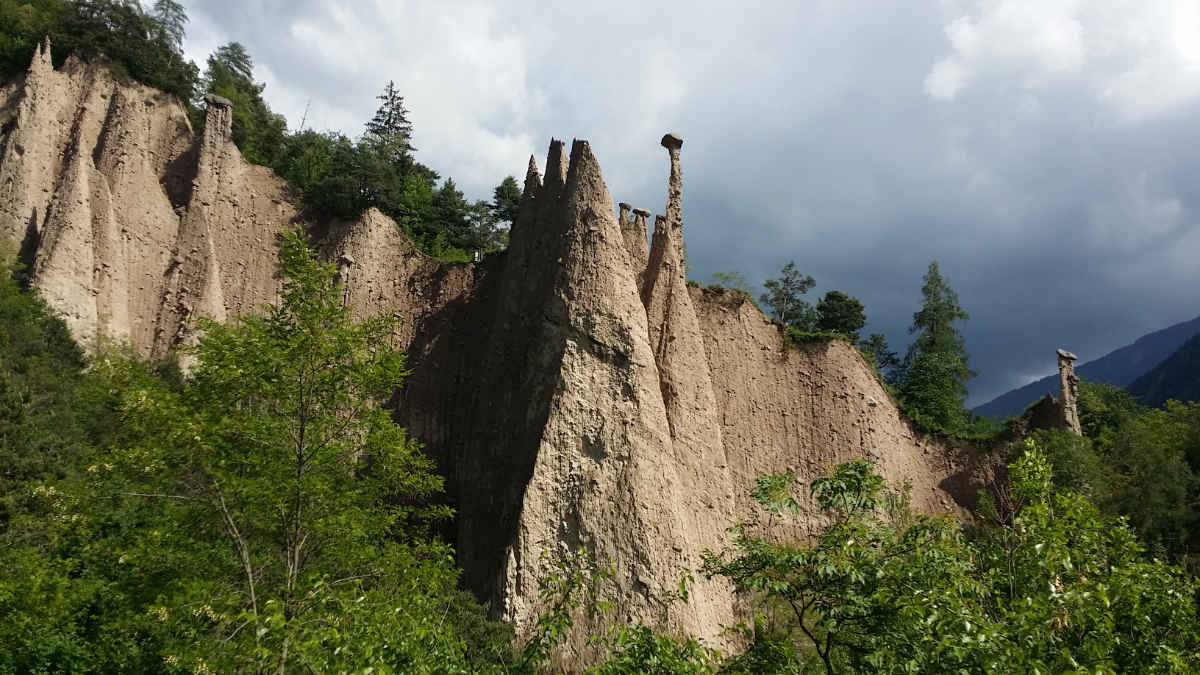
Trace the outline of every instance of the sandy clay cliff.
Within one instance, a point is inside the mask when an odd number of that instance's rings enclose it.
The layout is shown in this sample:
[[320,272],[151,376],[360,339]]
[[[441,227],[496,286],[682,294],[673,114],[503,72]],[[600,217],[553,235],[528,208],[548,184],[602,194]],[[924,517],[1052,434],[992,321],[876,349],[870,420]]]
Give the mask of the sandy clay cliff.
[[[777,327],[741,294],[688,286],[683,264],[681,139],[670,134],[662,139],[670,161],[666,206],[648,233],[649,211],[615,208],[589,143],[552,141],[542,176],[532,158],[509,249],[472,265],[439,264],[420,254],[393,221],[372,210],[353,223],[305,223],[319,240],[322,255],[338,264],[347,299],[361,315],[390,312],[404,319],[395,343],[408,351],[413,374],[394,400],[397,416],[439,462],[458,516],[454,537],[467,585],[524,633],[540,610],[537,581],[554,560],[581,546],[613,568],[616,617],[689,631],[715,646],[727,645],[720,629],[738,619],[738,602],[725,582],[698,579],[688,602],[667,602],[683,568],[697,568],[702,551],[726,544],[726,528],[754,513],[748,493],[758,475],[791,470],[806,482],[840,460],[869,456],[892,482],[911,482],[913,503],[926,511],[955,509],[977,486],[960,454],[914,432],[856,349],[840,341],[788,348]],[[0,88],[0,244],[19,250],[37,288],[84,344],[99,336],[130,342],[145,357],[159,357],[192,337],[194,316],[231,317],[277,298],[275,234],[300,219],[292,190],[267,169],[245,163],[231,140],[229,102],[210,97],[204,134],[195,138],[180,103],[159,91],[118,80],[106,67],[73,59],[56,71],[47,47],[38,51],[25,78]],[[586,651],[583,624],[560,656],[570,660]],[[804,518],[792,534],[805,535]]]

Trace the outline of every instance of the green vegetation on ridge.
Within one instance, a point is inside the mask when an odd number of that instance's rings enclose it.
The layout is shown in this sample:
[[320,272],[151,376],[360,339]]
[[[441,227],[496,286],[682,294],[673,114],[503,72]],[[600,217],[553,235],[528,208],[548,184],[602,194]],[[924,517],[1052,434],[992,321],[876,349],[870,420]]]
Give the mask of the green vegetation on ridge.
[[194,129],[201,132],[204,121],[204,96],[213,93],[233,102],[232,136],[247,161],[268,166],[299,190],[302,202],[316,218],[354,219],[372,206],[395,220],[421,250],[443,261],[472,261],[475,251],[488,252],[503,248],[522,188],[509,176],[494,189],[494,201],[468,201],[452,179],[415,160],[411,127],[402,97],[391,81],[384,86],[378,110],[357,140],[333,131],[320,132],[302,128],[290,133],[285,119],[271,110],[262,95],[265,85],[254,81],[254,65],[250,52],[236,41],[222,46],[208,57],[203,73],[182,54],[182,43],[188,19],[184,8],[175,0],[157,0],[149,10],[135,0],[0,0],[0,81],[16,77],[27,69],[36,46],[48,35],[56,66],[73,53],[86,58],[105,57],[118,73],[175,95],[188,109]]

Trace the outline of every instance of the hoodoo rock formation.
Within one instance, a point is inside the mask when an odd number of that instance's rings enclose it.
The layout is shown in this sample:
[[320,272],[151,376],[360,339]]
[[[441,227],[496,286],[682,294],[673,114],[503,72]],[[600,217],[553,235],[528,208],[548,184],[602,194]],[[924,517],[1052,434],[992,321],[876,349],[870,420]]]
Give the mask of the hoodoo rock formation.
[[1081,437],[1082,431],[1078,410],[1078,377],[1075,373],[1074,362],[1077,358],[1073,353],[1060,348],[1056,350],[1057,363],[1059,376],[1060,395],[1057,399],[1049,393],[1029,406],[1021,418],[1023,426],[1029,429],[1059,429],[1069,431]]
[[[543,178],[532,158],[509,248],[476,264],[440,264],[419,253],[394,222],[374,210],[349,223],[308,223],[325,258],[337,264],[348,302],[362,315],[389,312],[403,318],[394,342],[408,351],[412,375],[393,401],[397,416],[440,464],[457,515],[455,541],[466,584],[525,634],[541,609],[537,581],[557,559],[582,546],[612,568],[616,617],[689,631],[713,646],[726,645],[722,627],[738,619],[738,602],[725,582],[698,580],[687,602],[669,602],[682,570],[699,566],[701,552],[727,544],[727,528],[755,512],[748,495],[759,475],[790,470],[807,482],[846,458],[871,457],[892,483],[911,482],[913,504],[926,512],[956,508],[950,485],[964,488],[966,471],[955,453],[912,430],[872,370],[852,346],[840,341],[789,348],[780,330],[743,294],[690,287],[683,266],[682,139],[668,133],[669,174],[666,203],[648,244],[647,211],[614,204],[589,143],[551,141]],[[190,338],[194,317],[231,318],[277,298],[275,234],[299,219],[287,186],[267,169],[246,164],[229,138],[229,102],[210,98],[203,136],[194,138],[183,109],[175,99],[146,87],[120,82],[104,66],[72,60],[56,72],[47,49],[38,52],[25,79],[0,89],[0,242],[19,250],[33,271],[33,283],[84,343],[100,335],[131,343],[142,355],[158,357]],[[584,624],[563,649],[564,660],[586,654]],[[789,535],[804,536],[819,522],[815,506],[805,502],[808,515]]]
[[1077,409],[1078,389],[1078,379],[1074,370],[1074,361],[1078,358],[1072,353],[1062,349],[1056,350],[1060,382],[1060,394],[1064,426],[1077,435],[1083,435]]

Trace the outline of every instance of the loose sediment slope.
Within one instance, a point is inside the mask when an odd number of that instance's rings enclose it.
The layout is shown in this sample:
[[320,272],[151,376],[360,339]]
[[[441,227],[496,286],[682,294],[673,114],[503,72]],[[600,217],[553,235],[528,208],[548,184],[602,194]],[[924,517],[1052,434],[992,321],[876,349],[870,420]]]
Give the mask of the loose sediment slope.
[[[681,138],[664,136],[670,160],[667,200],[648,245],[645,210],[617,213],[589,144],[551,142],[544,180],[531,160],[509,250],[474,265],[442,265],[419,254],[393,221],[372,209],[355,222],[321,224],[320,253],[338,266],[347,299],[361,315],[390,312],[402,319],[394,342],[408,351],[413,374],[394,401],[398,417],[439,462],[458,515],[455,538],[466,584],[526,633],[540,610],[537,581],[557,559],[582,546],[613,568],[617,617],[686,630],[716,647],[728,644],[720,629],[737,619],[737,604],[727,584],[699,579],[687,602],[669,602],[682,569],[698,567],[702,552],[726,544],[725,528],[753,514],[748,492],[761,474],[793,470],[806,482],[840,460],[870,456],[892,483],[911,482],[914,506],[929,511],[955,507],[944,486],[968,483],[952,451],[914,433],[856,349],[840,341],[789,349],[780,332],[744,295],[688,287],[683,262]],[[195,316],[232,317],[276,298],[275,234],[298,218],[288,187],[267,169],[246,164],[229,138],[229,102],[210,97],[204,134],[197,140],[178,101],[152,89],[118,81],[106,67],[72,60],[56,72],[45,47],[37,53],[26,77],[0,91],[0,243],[20,249],[38,289],[84,343],[99,335],[130,342],[141,354],[157,358],[191,337]],[[584,624],[559,655],[565,663],[587,656]]]

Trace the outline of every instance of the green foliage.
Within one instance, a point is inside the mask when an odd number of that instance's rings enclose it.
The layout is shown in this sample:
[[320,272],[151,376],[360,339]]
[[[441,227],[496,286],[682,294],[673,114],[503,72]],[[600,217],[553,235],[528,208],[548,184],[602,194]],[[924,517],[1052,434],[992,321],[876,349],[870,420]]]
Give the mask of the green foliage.
[[408,161],[412,151],[411,143],[412,125],[408,118],[408,110],[404,107],[403,98],[396,89],[393,81],[389,81],[380,95],[376,97],[381,103],[372,119],[366,123],[363,141],[373,152],[382,156],[389,162],[403,163]]
[[[1196,659],[1200,628],[1193,596],[1200,587],[1174,567],[1145,557],[1131,530],[1121,521],[1105,517],[1081,495],[1052,488],[1053,469],[1033,442],[1010,470],[1013,488],[1005,494],[1004,516],[993,502],[987,502],[971,538],[952,519],[908,513],[902,493],[884,493],[882,478],[863,459],[839,465],[832,474],[811,484],[811,495],[831,519],[829,525],[809,544],[790,544],[771,537],[769,522],[736,527],[734,546],[719,554],[706,554],[705,572],[729,578],[738,589],[754,593],[761,612],[778,606],[792,612],[792,632],[768,629],[762,618],[756,621],[750,650],[729,662],[729,672],[753,672],[747,664],[764,664],[773,672],[809,672],[803,665],[814,657],[826,672],[1182,672]],[[782,479],[767,479],[754,494],[769,512],[780,513]]]
[[0,78],[7,78],[22,72],[28,67],[36,45],[49,35],[52,40],[55,64],[60,64],[72,53],[88,58],[103,54],[121,71],[141,82],[173,94],[185,102],[191,100],[197,79],[197,67],[183,56],[181,45],[182,25],[187,22],[186,12],[171,0],[160,0],[151,12],[146,12],[138,2],[129,0],[0,0]]
[[789,262],[783,267],[779,278],[764,281],[766,292],[762,294],[760,300],[769,310],[771,316],[787,327],[791,327],[801,332],[811,332],[815,326],[816,314],[811,305],[802,298],[816,283],[811,276],[799,274],[794,262]]
[[1115,434],[1129,422],[1143,414],[1147,410],[1138,400],[1123,389],[1106,383],[1096,383],[1080,380],[1078,390],[1077,407],[1080,419],[1081,428],[1085,436],[1093,440],[1102,451],[1112,445]]
[[1033,436],[1054,464],[1054,485],[1081,492],[1110,514],[1123,516],[1155,553],[1173,559],[1193,571],[1200,569],[1200,494],[1200,405],[1169,402],[1164,410],[1147,409],[1125,391],[1111,385],[1080,382],[1079,408],[1083,437],[1061,431],[1038,430]]
[[181,51],[185,32],[185,27],[188,19],[185,8],[175,0],[155,0],[151,13],[159,39],[173,46],[176,51]]
[[970,318],[959,304],[957,296],[941,273],[936,262],[931,263],[923,280],[921,309],[915,313],[910,331],[917,334],[899,369],[898,389],[904,408],[913,420],[926,428],[954,434],[964,431],[968,425],[969,417],[963,406],[967,393],[966,382],[973,374],[968,367],[965,343],[954,323]]
[[1031,436],[1042,450],[1053,468],[1053,482],[1056,487],[1080,493],[1100,504],[1108,496],[1112,478],[1109,468],[1101,457],[1095,451],[1091,439],[1079,436],[1069,431],[1057,429],[1041,429],[1033,432]]
[[547,661],[553,649],[566,638],[574,626],[575,614],[581,610],[591,618],[612,608],[601,596],[602,584],[611,576],[611,572],[597,564],[585,549],[580,549],[565,559],[556,560],[550,572],[538,579],[540,599],[548,608],[540,614],[533,632],[522,648],[516,666],[519,671],[530,671]]
[[232,137],[246,159],[253,163],[271,165],[276,163],[286,132],[286,122],[282,116],[272,112],[261,95],[266,85],[253,82],[253,61],[243,44],[232,42],[218,48],[208,59],[206,69],[201,84],[202,91],[224,97],[233,103],[232,118]]
[[750,284],[742,273],[736,270],[731,270],[723,272],[714,272],[712,276],[712,282],[709,287],[716,287],[731,290],[741,294],[747,298],[751,298],[752,292]]
[[494,217],[500,222],[507,223],[510,227],[515,222],[518,212],[523,190],[514,177],[510,175],[504,178],[502,182],[493,190],[493,201],[490,205]]
[[367,202],[358,189],[354,171],[347,171],[347,167],[354,167],[358,159],[357,150],[352,140],[336,132],[318,133],[310,129],[284,136],[273,166],[278,175],[300,190],[305,204],[322,215],[347,220],[355,218],[366,208]]
[[230,325],[206,323],[204,339],[193,349],[194,371],[179,387],[153,375],[148,367],[114,354],[98,362],[87,377],[99,378],[114,422],[104,445],[84,445],[68,461],[63,475],[31,473],[4,491],[5,504],[15,504],[0,561],[19,575],[0,580],[0,635],[7,647],[0,659],[0,671],[252,671],[306,669],[336,673],[371,668],[394,672],[472,672],[499,667],[509,658],[506,631],[496,627],[459,590],[450,548],[432,537],[432,526],[450,514],[434,500],[442,486],[429,461],[377,403],[389,397],[405,373],[403,355],[389,347],[393,326],[391,317],[352,322],[330,265],[315,262],[301,235],[291,232],[281,243],[282,302]]
[[654,633],[650,628],[641,623],[618,628],[605,644],[609,654],[602,662],[586,671],[590,675],[699,675],[716,672],[719,655],[716,651],[706,648],[693,638],[674,638]]
[[833,290],[828,292],[817,304],[815,325],[818,330],[823,331],[843,333],[856,342],[859,338],[859,332],[866,323],[864,307],[859,300],[840,291]]
[[54,34],[64,14],[69,8],[69,3],[64,0],[0,0],[0,79],[6,79],[24,72],[28,67],[35,49],[45,36]]
[[[298,131],[273,142],[274,154],[266,158],[276,173],[300,189],[305,205],[321,216],[348,220],[357,218],[364,210],[373,207],[395,220],[420,249],[438,260],[449,262],[471,262],[474,251],[491,252],[504,247],[507,241],[500,214],[510,215],[516,205],[504,182],[496,189],[499,208],[484,201],[469,202],[450,178],[441,182],[438,173],[414,160],[410,142],[411,128],[403,102],[392,82],[379,97],[381,105],[357,142],[335,132]],[[514,198],[519,203],[519,187]]]
[[874,333],[859,342],[859,348],[869,363],[873,364],[878,372],[888,384],[896,384],[896,372],[901,364],[895,352],[890,349],[886,336],[881,333]]
[[91,534],[113,523],[70,487],[85,479],[88,466],[97,466],[97,446],[113,440],[122,432],[118,397],[104,374],[86,370],[83,355],[63,324],[35,295],[20,289],[5,266],[0,274],[0,568],[6,571],[0,581],[0,672],[124,672],[150,669],[159,660],[135,627],[142,618],[128,597],[140,589],[121,587],[107,573],[115,562]]
[[791,326],[787,326],[784,331],[784,338],[785,346],[789,347],[793,347],[798,345],[824,343],[832,340],[850,340],[848,336],[839,332],[817,331],[804,331]]
[[1200,567],[1197,559],[1200,555],[1200,412],[1200,404],[1169,402],[1165,410],[1153,409],[1126,421],[1101,447],[1102,457],[1113,473],[1106,504],[1112,511],[1127,516],[1130,523],[1153,548],[1181,560],[1194,569]]
[[83,354],[64,325],[37,296],[21,290],[12,277],[12,268],[0,264],[0,382],[0,533],[25,508],[29,497],[22,487],[30,482],[66,477],[79,457],[86,452],[92,438],[109,435],[114,422],[110,399],[99,381],[84,377]]

